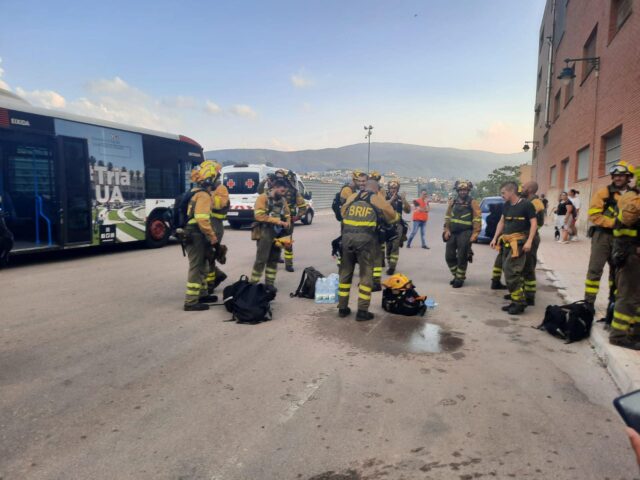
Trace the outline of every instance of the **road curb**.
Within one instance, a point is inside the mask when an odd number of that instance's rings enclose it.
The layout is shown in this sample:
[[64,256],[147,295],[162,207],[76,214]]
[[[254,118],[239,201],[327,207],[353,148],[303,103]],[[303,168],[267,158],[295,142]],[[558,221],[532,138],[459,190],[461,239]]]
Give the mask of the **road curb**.
[[[607,313],[601,309],[596,309],[594,323],[589,340],[596,354],[611,376],[614,382],[621,392],[626,393],[640,388],[640,353],[611,345],[608,340],[608,333],[605,329],[603,323],[595,323],[596,319],[603,318]],[[546,264],[539,253],[539,262],[552,285],[558,289],[558,293],[567,303],[582,300],[582,292],[578,295],[569,291],[558,272]]]

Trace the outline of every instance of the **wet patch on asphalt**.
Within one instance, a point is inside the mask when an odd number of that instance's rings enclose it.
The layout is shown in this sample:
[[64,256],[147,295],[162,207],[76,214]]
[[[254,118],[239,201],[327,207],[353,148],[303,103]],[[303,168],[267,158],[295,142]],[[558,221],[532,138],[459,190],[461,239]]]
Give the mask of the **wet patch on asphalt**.
[[[463,333],[449,330],[437,324],[428,321],[428,317],[409,317],[385,314],[377,314],[373,321],[363,322],[355,322],[353,314],[346,318],[338,318],[335,312],[325,312],[312,315],[314,325],[322,336],[335,340],[345,342],[357,348],[369,351],[393,355],[446,353],[451,354],[462,348],[464,344]],[[464,358],[463,354],[459,353],[453,358],[458,359]]]

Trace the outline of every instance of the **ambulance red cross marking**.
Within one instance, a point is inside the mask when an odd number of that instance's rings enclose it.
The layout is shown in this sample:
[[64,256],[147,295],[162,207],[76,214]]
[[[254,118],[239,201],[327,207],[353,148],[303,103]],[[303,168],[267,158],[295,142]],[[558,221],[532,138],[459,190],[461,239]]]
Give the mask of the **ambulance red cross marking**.
[[255,184],[255,183],[252,179],[248,179],[245,183],[245,185],[248,189],[252,189]]
[[235,187],[235,183],[233,179],[229,179],[227,182],[227,187],[231,189],[233,189]]

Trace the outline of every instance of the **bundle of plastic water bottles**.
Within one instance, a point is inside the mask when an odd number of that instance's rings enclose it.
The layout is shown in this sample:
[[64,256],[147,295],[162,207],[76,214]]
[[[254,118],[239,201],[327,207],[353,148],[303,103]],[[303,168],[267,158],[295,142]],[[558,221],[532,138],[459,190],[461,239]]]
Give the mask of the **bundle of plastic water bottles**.
[[331,273],[328,277],[318,278],[315,285],[315,303],[326,304],[334,304],[338,302],[338,294],[339,276],[335,273]]

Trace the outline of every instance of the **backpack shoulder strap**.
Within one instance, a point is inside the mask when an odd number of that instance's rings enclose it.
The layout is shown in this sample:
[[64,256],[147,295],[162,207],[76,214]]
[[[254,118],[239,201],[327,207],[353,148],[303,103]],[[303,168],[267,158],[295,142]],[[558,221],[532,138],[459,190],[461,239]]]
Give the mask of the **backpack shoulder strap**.
[[290,293],[290,298],[297,297],[300,295],[303,286],[308,276],[307,268],[305,268],[301,277],[301,279],[298,286],[295,291],[295,292]]

